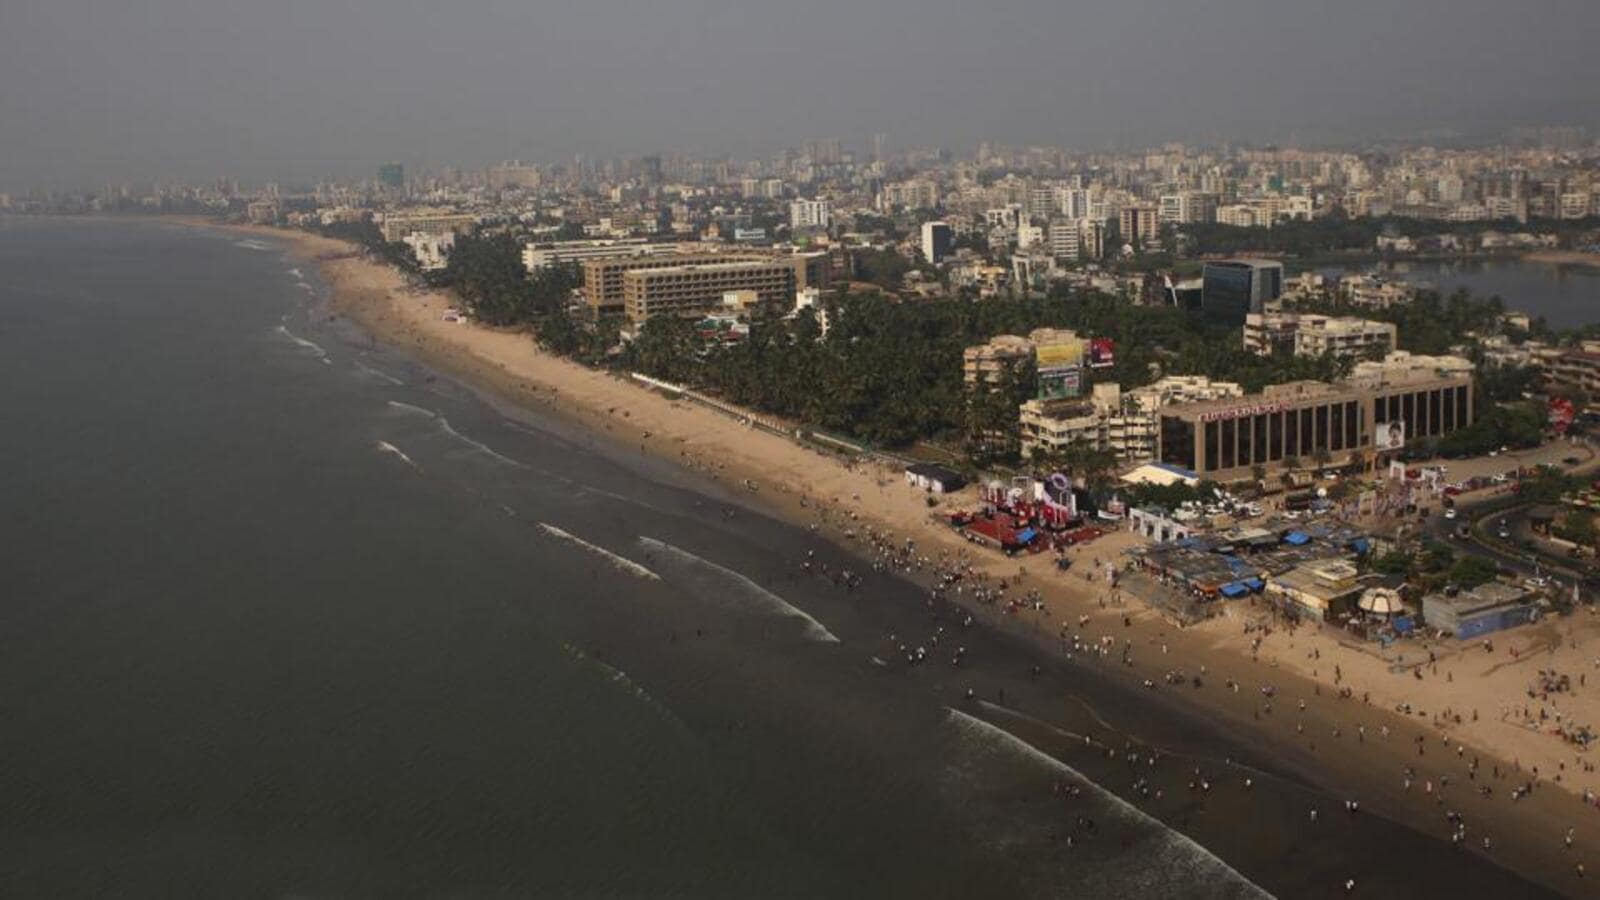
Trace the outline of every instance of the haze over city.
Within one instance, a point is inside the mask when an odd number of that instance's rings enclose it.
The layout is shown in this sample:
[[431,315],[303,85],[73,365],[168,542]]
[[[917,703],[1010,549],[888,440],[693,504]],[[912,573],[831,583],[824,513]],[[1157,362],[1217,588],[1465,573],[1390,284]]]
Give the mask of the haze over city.
[[387,0],[22,0],[0,16],[0,705],[0,897],[1181,898],[1591,898],[1600,854],[1600,589],[1600,0],[1194,0],[391,2]]
[[1579,0],[1430,0],[1321,3],[1002,0],[980,4],[942,0],[769,4],[711,0],[523,4],[488,0],[433,4],[157,0],[132,4],[57,0],[10,5],[0,43],[0,188],[79,187],[129,178],[311,178],[366,173],[375,159],[400,159],[412,165],[655,153],[760,154],[822,134],[860,144],[881,131],[897,146],[1045,143],[1079,149],[1122,148],[1170,140],[1330,142],[1410,138],[1450,141],[1493,137],[1513,123],[1594,125],[1589,93],[1600,74],[1592,38],[1600,29],[1600,5]]

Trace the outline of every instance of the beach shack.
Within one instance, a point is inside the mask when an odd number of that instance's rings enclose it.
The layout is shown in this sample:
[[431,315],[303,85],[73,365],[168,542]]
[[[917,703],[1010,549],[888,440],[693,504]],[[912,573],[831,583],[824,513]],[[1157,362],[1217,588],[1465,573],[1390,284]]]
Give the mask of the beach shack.
[[1175,519],[1169,511],[1158,506],[1129,509],[1128,518],[1132,530],[1141,535],[1157,542],[1177,541],[1190,537],[1193,531],[1189,526]]
[[904,470],[907,483],[925,491],[938,494],[950,493],[958,490],[966,483],[958,472],[943,466],[923,463],[909,466]]
[[1346,559],[1331,558],[1308,562],[1269,577],[1266,583],[1266,592],[1277,600],[1287,611],[1319,621],[1328,619],[1333,612],[1352,606],[1361,595],[1365,587],[1359,582],[1359,569]]
[[1538,606],[1534,597],[1523,588],[1499,582],[1490,582],[1469,590],[1449,591],[1428,595],[1422,599],[1422,614],[1426,625],[1464,640],[1476,638],[1489,633],[1533,622],[1538,618]]

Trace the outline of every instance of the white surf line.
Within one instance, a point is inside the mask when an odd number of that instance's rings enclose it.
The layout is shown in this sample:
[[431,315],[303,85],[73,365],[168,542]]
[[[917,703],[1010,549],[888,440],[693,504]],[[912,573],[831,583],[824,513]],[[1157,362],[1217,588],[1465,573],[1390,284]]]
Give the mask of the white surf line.
[[517,468],[527,468],[523,463],[499,453],[483,443],[459,433],[449,424],[448,420],[441,416],[437,416],[436,419],[441,429],[447,434],[489,456],[497,460]]
[[391,443],[383,440],[376,441],[377,449],[382,452],[394,455],[414,470],[421,472],[420,468],[407,454]]
[[499,461],[517,468],[528,468],[526,464],[501,454],[483,443],[457,432],[443,416],[425,408],[394,400],[389,400],[385,403],[391,408],[411,414],[423,416],[434,420],[444,433]]
[[436,414],[432,411],[425,408],[402,402],[393,400],[389,400],[385,402],[389,407],[404,412],[421,415],[430,418],[437,418]]
[[327,353],[322,347],[314,342],[298,336],[289,331],[286,326],[280,324],[275,330],[279,334],[287,338],[300,347],[313,351],[319,359],[327,359]]
[[946,707],[949,720],[959,727],[974,731],[998,742],[1014,752],[1083,783],[1093,796],[1109,804],[1137,822],[1156,828],[1169,846],[1189,855],[1193,860],[1219,869],[1238,884],[1245,895],[1274,900],[1272,895],[1197,842],[1088,778],[1071,766],[1005,730],[986,721],[953,708]]
[[402,386],[406,383],[391,375],[363,363],[357,362],[357,366],[362,370],[391,384],[397,386]]
[[541,531],[558,539],[575,545],[585,550],[608,560],[618,569],[643,579],[661,581],[659,575],[642,565],[582,539],[553,525],[540,522],[537,526]]
[[683,731],[692,734],[690,730],[674,712],[647,691],[623,671],[601,660],[594,657],[570,643],[564,642],[561,646],[568,656],[582,664],[596,667],[614,684],[648,706],[659,715]]
[[768,591],[741,573],[724,567],[674,546],[652,538],[641,536],[638,543],[647,548],[676,558],[680,561],[705,566],[727,578],[734,580],[751,592],[757,600],[781,616],[800,619],[804,623],[807,637],[813,640],[830,643],[839,643],[839,639],[817,620],[779,596]]

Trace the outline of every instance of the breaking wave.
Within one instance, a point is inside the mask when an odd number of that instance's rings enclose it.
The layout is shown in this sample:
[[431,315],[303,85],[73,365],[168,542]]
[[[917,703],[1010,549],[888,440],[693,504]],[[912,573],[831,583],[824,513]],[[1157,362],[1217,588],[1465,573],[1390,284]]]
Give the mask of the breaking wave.
[[1070,765],[1044,752],[1000,727],[953,708],[947,708],[948,721],[966,736],[1069,777],[1083,786],[1086,793],[1113,809],[1124,821],[1147,828],[1153,836],[1139,852],[1143,874],[1158,880],[1157,890],[1169,890],[1174,885],[1194,885],[1211,881],[1225,896],[1272,899],[1272,895],[1183,833],[1171,828],[1085,776]]
[[488,446],[455,430],[445,417],[425,408],[389,399],[386,403],[390,408],[406,413],[432,419],[445,434],[494,459],[517,468],[528,468],[524,463],[501,454]]
[[396,386],[403,386],[405,382],[385,372],[358,362],[357,365],[360,370]]
[[377,449],[381,452],[391,454],[395,456],[416,471],[420,471],[420,467],[405,453],[394,445],[386,441],[380,440],[376,442]]
[[328,355],[325,349],[316,343],[294,334],[288,330],[286,326],[280,324],[275,331],[302,348],[310,351],[318,358],[326,361]]
[[538,528],[546,534],[579,547],[588,552],[606,559],[619,570],[646,580],[661,580],[659,575],[642,565],[582,539],[555,526],[544,523],[538,523]]
[[569,643],[562,643],[562,649],[568,656],[582,664],[595,667],[601,671],[611,683],[642,702],[678,727],[688,730],[673,712],[621,670],[595,658],[581,649]]
[[798,619],[804,624],[806,636],[812,640],[837,644],[840,640],[817,620],[777,595],[766,590],[744,575],[704,559],[670,544],[648,537],[639,537],[639,543],[651,551],[661,553],[682,564],[698,567],[715,574],[722,580],[740,589],[744,596],[766,610],[784,617]]

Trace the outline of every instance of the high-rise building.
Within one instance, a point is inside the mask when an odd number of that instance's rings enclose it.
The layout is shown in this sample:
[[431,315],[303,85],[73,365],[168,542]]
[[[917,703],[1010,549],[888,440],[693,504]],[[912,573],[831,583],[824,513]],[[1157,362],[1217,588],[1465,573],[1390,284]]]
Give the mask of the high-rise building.
[[792,229],[828,229],[831,219],[829,202],[825,200],[807,200],[801,199],[790,202],[790,224]]
[[1051,253],[1058,260],[1066,260],[1075,261],[1079,259],[1081,247],[1081,230],[1079,222],[1059,219],[1049,223],[1049,240]]
[[938,264],[949,254],[953,246],[953,230],[949,223],[941,221],[925,222],[922,227],[921,246],[924,257],[931,264]]
[[378,182],[386,188],[403,189],[405,185],[404,166],[398,162],[389,162],[380,166],[378,170]]
[[1264,312],[1265,303],[1281,298],[1283,281],[1283,267],[1280,262],[1264,260],[1231,260],[1206,263],[1203,268],[1202,309],[1208,319],[1242,327],[1248,314]]
[[1159,211],[1156,206],[1146,205],[1129,205],[1122,208],[1119,215],[1120,235],[1122,241],[1138,248],[1153,246],[1159,237]]

